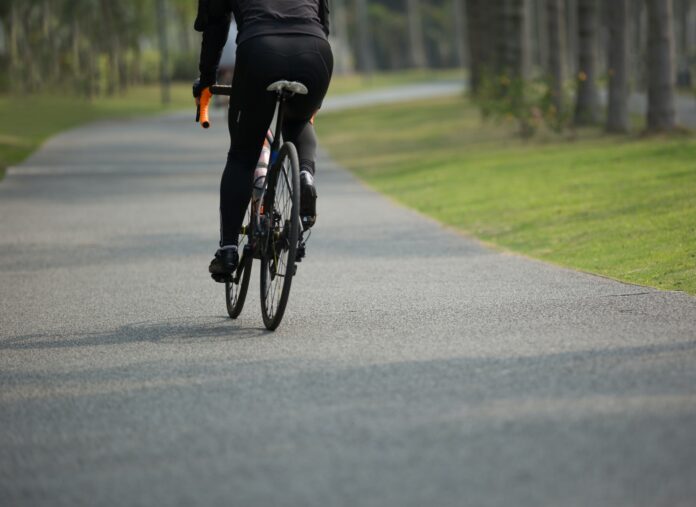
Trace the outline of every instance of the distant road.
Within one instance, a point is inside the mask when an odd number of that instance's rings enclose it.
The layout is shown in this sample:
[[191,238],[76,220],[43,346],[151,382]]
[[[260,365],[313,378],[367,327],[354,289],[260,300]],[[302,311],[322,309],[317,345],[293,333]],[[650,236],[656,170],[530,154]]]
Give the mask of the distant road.
[[454,95],[465,92],[465,86],[463,81],[449,81],[425,83],[373,90],[357,93],[327,98],[322,107],[322,112],[326,112],[400,102]]

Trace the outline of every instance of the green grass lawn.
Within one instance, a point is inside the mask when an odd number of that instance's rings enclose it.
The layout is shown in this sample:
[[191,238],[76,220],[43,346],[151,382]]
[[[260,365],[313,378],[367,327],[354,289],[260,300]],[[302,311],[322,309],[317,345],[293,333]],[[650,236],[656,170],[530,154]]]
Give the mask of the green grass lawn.
[[518,139],[513,126],[482,123],[475,108],[460,97],[323,115],[318,125],[322,144],[343,164],[373,187],[426,214],[501,247],[567,266],[631,282],[696,294],[696,141],[693,137],[665,138],[610,137],[597,130],[580,131],[573,141],[549,135],[528,142]]
[[17,164],[23,160],[49,137],[59,132],[81,124],[100,119],[160,113],[169,110],[190,107],[193,115],[193,99],[191,98],[190,85],[179,84],[172,86],[172,102],[168,107],[161,106],[158,86],[153,86],[132,88],[126,95],[98,99],[91,101],[76,97],[43,94],[22,96],[14,96],[0,95],[0,179],[7,166]]

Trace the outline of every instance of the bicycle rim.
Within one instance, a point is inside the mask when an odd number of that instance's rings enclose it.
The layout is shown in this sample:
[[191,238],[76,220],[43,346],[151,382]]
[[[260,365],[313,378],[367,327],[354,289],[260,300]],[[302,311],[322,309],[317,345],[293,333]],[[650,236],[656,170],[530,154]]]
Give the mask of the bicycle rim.
[[264,324],[268,330],[275,330],[282,320],[289,296],[292,280],[295,273],[296,252],[300,229],[299,208],[300,191],[299,178],[299,163],[296,149],[292,143],[284,143],[280,150],[278,158],[272,169],[267,191],[264,214],[267,228],[261,257],[261,305]]
[[238,250],[240,255],[240,260],[238,268],[230,280],[225,281],[226,306],[228,314],[232,319],[236,319],[241,313],[244,306],[249,284],[252,266],[253,255],[251,251],[247,246],[253,230],[251,216],[251,203],[246,214],[243,228],[239,236]]

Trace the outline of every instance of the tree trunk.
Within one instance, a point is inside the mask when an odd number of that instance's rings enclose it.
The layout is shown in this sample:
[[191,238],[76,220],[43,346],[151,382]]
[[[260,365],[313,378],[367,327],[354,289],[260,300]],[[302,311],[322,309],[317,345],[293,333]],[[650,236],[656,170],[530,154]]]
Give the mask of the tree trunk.
[[490,7],[487,8],[491,10],[490,19],[488,28],[489,32],[488,36],[492,39],[492,43],[488,42],[494,49],[492,66],[494,75],[498,78],[506,74],[508,39],[509,35],[506,31],[507,12],[506,5],[506,0],[490,0]]
[[411,65],[417,68],[422,68],[426,67],[426,59],[423,36],[422,24],[422,18],[420,10],[419,0],[407,0],[408,29],[409,33],[410,57]]
[[678,0],[675,6],[675,13],[679,28],[676,39],[677,39],[677,70],[678,74],[677,81],[677,86],[686,89],[691,89],[692,83],[690,68],[690,24],[691,0]]
[[597,34],[597,0],[578,0],[578,84],[575,113],[575,125],[591,125],[596,124],[600,121],[599,104],[599,96],[596,81],[596,55],[595,46]]
[[524,43],[523,39],[525,3],[524,0],[507,0],[502,3],[502,18],[501,18],[504,36],[501,37],[502,59],[502,69],[504,74],[512,80],[516,80],[522,78],[523,65],[524,61]]
[[608,110],[606,127],[609,132],[624,133],[630,129],[628,105],[629,99],[628,66],[629,57],[628,46],[628,40],[629,0],[612,0],[608,5],[608,20],[609,34],[608,55],[609,67],[608,72],[609,82]]
[[454,50],[456,65],[461,68],[466,65],[467,46],[466,41],[466,26],[463,9],[463,5],[464,0],[452,0],[452,7],[453,22],[454,34]]
[[16,79],[20,79],[17,72],[19,62],[18,35],[19,25],[18,2],[21,0],[11,0],[9,23],[9,46],[10,70],[13,77],[12,82]]
[[367,6],[367,0],[356,0],[356,19],[358,40],[359,66],[361,71],[369,75],[375,70],[375,62],[372,47]]
[[73,70],[77,76],[80,71],[80,28],[79,21],[76,16],[73,20],[72,45],[73,61]]
[[531,4],[532,6],[532,16],[530,16],[530,22],[533,18],[533,23],[528,23],[529,27],[531,31],[529,36],[534,39],[536,47],[534,49],[534,62],[540,69],[544,69],[550,57],[549,54],[550,51],[548,25],[546,5],[547,0],[533,0]]
[[559,113],[563,110],[563,93],[564,71],[563,61],[566,49],[565,15],[564,4],[564,0],[547,0],[547,15],[549,48],[548,53],[548,71],[553,105]]
[[484,20],[484,0],[465,0],[466,17],[469,52],[470,93],[474,96],[479,92],[483,77],[485,64],[484,45],[484,35],[485,31]]
[[645,34],[646,30],[644,13],[645,13],[645,0],[631,0],[632,14],[632,19],[631,23],[632,31],[631,43],[632,47],[632,76],[635,88],[641,90],[645,89],[645,52],[646,48],[645,43],[646,39]]
[[43,0],[42,7],[42,26],[43,36],[45,41],[51,41],[51,32],[50,28],[51,24],[51,6],[49,0]]
[[164,105],[169,104],[171,100],[170,93],[170,84],[168,68],[168,41],[166,27],[167,27],[166,18],[166,11],[165,0],[157,0],[156,9],[160,57],[160,76],[161,100]]
[[54,83],[59,80],[60,66],[59,68],[60,60],[50,48],[52,48],[51,43],[55,43],[53,35],[53,12],[51,0],[44,0],[42,11],[42,24],[43,38],[47,43],[44,47],[42,53],[42,71],[41,82],[47,82]]
[[567,68],[569,75],[576,76],[578,71],[577,67],[578,63],[578,19],[577,21],[578,8],[577,4],[578,0],[565,0],[566,8],[566,52],[567,50],[566,57]]
[[96,61],[96,55],[92,52],[88,52],[87,56],[88,68],[87,95],[90,100],[99,94],[99,78],[100,78],[98,66]]
[[674,42],[672,8],[672,0],[647,0],[648,12],[648,103],[647,128],[651,131],[666,131],[673,130],[676,125],[676,119],[674,103]]
[[334,0],[333,5],[333,25],[332,34],[336,41],[334,45],[335,59],[335,70],[337,74],[344,74],[352,70],[350,59],[350,48],[348,34],[346,11],[344,0]]

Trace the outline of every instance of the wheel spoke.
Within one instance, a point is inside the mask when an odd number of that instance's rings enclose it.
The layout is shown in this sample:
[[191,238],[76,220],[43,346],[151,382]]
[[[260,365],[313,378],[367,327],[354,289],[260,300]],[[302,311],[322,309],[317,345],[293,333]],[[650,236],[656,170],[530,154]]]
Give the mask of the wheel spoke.
[[275,329],[283,315],[289,292],[294,270],[294,258],[299,228],[299,217],[295,217],[298,196],[294,187],[298,184],[299,166],[295,149],[289,144],[281,147],[279,164],[270,170],[276,173],[268,180],[270,187],[267,194],[269,198],[267,213],[268,220],[267,241],[263,254],[262,291],[262,303],[265,323],[269,329]]

